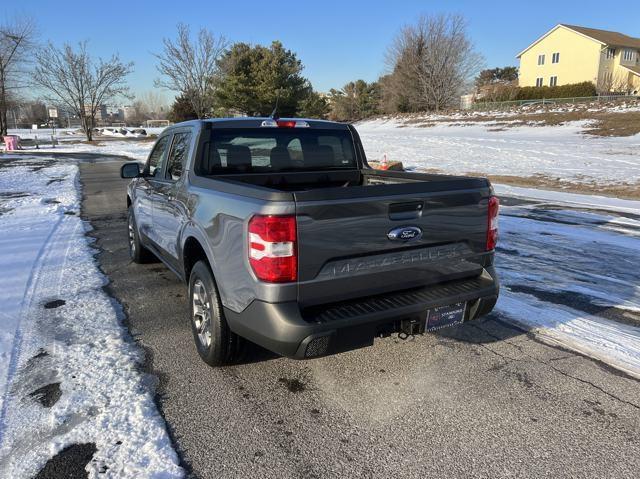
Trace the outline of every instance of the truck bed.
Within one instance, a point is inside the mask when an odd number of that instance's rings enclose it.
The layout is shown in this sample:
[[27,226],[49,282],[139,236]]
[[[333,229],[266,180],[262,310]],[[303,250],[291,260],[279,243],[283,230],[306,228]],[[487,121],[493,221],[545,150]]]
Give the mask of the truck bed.
[[194,182],[200,186],[232,191],[242,195],[277,201],[297,200],[302,201],[359,198],[370,196],[453,191],[491,188],[488,180],[484,178],[396,171],[387,171],[371,169],[340,171],[276,173],[219,175],[212,177],[200,177]]

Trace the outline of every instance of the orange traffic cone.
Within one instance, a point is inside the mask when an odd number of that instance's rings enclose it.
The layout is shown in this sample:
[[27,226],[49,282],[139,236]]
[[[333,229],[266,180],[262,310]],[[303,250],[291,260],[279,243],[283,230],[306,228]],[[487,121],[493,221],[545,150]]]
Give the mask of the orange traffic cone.
[[384,153],[382,161],[380,165],[380,169],[383,170],[387,170],[389,167],[389,165],[386,152]]

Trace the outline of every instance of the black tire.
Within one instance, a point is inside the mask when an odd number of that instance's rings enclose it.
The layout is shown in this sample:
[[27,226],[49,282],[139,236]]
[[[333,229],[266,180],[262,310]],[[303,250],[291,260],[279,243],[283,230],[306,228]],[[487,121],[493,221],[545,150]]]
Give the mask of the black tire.
[[189,281],[190,320],[197,351],[204,362],[213,367],[226,365],[239,361],[244,353],[245,341],[230,330],[226,321],[215,282],[208,264],[204,261],[198,261],[191,270]]
[[138,264],[142,264],[150,262],[154,257],[151,252],[143,246],[140,240],[134,214],[132,207],[128,207],[128,241],[129,255],[132,261]]

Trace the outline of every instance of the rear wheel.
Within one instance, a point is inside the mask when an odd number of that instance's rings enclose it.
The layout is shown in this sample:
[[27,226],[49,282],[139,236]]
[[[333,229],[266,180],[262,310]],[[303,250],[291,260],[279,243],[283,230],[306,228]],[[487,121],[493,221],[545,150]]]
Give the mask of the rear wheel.
[[133,211],[131,205],[128,210],[128,238],[129,256],[133,262],[140,264],[149,262],[152,258],[152,254],[141,244]]
[[226,321],[213,276],[207,263],[203,261],[198,261],[191,271],[189,282],[189,289],[191,324],[197,350],[202,359],[211,366],[220,366],[238,361],[244,349],[244,340],[230,330]]

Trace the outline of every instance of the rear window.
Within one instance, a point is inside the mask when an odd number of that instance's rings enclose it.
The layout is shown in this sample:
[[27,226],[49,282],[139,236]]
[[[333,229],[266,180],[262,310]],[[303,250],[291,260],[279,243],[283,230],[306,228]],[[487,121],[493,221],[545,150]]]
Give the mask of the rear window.
[[248,129],[212,129],[210,140],[204,144],[199,173],[205,175],[258,172],[270,172],[356,168],[356,163],[353,142],[350,132],[345,130],[314,130],[299,128],[260,128]]

